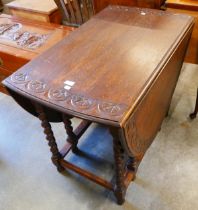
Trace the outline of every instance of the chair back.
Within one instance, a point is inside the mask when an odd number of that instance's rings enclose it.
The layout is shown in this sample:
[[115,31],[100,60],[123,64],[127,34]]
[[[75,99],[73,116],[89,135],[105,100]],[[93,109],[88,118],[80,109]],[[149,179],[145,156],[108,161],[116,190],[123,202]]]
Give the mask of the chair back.
[[94,8],[92,0],[54,0],[58,8],[61,12],[62,16],[62,24],[69,26],[77,27],[79,26],[88,20],[94,13]]

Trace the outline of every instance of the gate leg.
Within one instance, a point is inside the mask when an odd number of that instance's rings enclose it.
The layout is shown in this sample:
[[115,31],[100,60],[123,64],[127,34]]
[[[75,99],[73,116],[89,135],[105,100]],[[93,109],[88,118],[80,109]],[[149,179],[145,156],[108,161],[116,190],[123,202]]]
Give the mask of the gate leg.
[[48,142],[49,148],[50,146],[50,150],[52,154],[52,155],[51,159],[53,163],[57,168],[58,171],[61,172],[65,170],[60,164],[60,161],[62,158],[61,154],[59,152],[55,138],[53,132],[51,128],[51,126],[47,119],[47,117],[42,106],[36,103],[35,106],[36,110],[38,114],[38,116],[41,122],[41,126],[43,127],[45,135],[46,135],[46,139]]
[[119,137],[118,131],[115,129],[111,130],[111,132],[113,138],[113,147],[114,153],[115,165],[116,179],[116,183],[114,188],[114,192],[115,196],[117,199],[117,203],[121,205],[122,204],[124,203],[125,199],[126,188],[124,184],[124,151],[121,144]]
[[67,141],[72,144],[72,151],[75,153],[79,152],[78,151],[77,145],[78,143],[78,138],[73,131],[72,123],[71,118],[70,116],[63,115],[63,121],[66,131],[67,134],[69,138],[68,137]]

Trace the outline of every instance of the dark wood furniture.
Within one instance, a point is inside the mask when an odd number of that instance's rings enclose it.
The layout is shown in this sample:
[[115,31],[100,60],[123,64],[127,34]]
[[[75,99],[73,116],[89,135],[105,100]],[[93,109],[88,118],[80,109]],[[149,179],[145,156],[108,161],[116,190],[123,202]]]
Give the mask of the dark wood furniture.
[[64,25],[76,27],[80,26],[82,24],[92,17],[94,13],[94,9],[93,5],[92,0],[66,0],[68,1],[62,0],[54,0],[57,6],[61,12],[62,16],[62,22]]
[[0,0],[0,13],[4,8],[4,6],[2,0]]
[[197,90],[197,94],[195,106],[194,112],[190,114],[190,118],[192,119],[196,118],[198,111],[198,88]]
[[166,0],[166,2],[165,6],[167,9],[167,11],[171,11],[176,13],[180,13],[193,16],[195,19],[195,25],[192,34],[188,49],[186,54],[185,61],[186,62],[197,64],[198,64],[198,1],[194,0]]
[[[117,199],[118,204],[123,204],[127,187],[134,178],[139,164],[156,135],[168,110],[177,81],[193,26],[193,18],[188,16],[169,13],[158,10],[154,10],[128,7],[109,6],[80,27],[56,45],[23,67],[3,82],[15,100],[26,110],[39,118],[52,153],[52,160],[59,171],[70,169],[106,188],[114,192]],[[115,162],[115,182],[111,183],[63,159],[71,149],[77,155],[79,150],[77,146],[79,140],[92,121],[108,127],[113,139],[113,146]],[[68,136],[67,142],[64,148],[59,151],[49,122],[63,122]],[[72,129],[71,121],[73,117],[81,118],[82,122],[76,130]]]
[[165,0],[94,0],[94,4],[95,12],[97,13],[99,12],[103,9],[109,5],[115,5],[132,6],[143,7],[147,8],[151,8],[160,9],[163,4],[164,4]]
[[[28,20],[20,18],[16,18],[11,16],[2,14],[0,17],[0,82],[5,78],[30,61],[34,58],[42,53],[46,50],[51,47],[59,41],[70,33],[74,29],[72,28],[48,23],[44,23],[35,21]],[[4,88],[0,83],[0,91],[6,93],[8,92]]]

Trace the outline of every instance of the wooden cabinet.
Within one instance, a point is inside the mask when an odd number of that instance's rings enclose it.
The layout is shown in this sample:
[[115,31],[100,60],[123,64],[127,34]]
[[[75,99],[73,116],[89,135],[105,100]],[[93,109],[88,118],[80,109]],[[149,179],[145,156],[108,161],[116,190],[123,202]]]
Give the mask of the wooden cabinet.
[[[25,20],[20,18],[16,18],[6,15],[0,15],[0,81],[11,74],[31,60],[46,50],[51,47],[71,32],[73,28],[48,23],[44,23],[35,21]],[[1,84],[0,87],[0,91],[5,92],[5,90]]]
[[55,0],[46,0],[42,1],[38,0],[15,0],[15,1],[8,3],[7,6],[12,14],[13,15],[20,17],[27,18],[33,20],[43,21],[44,22],[61,23],[61,15],[54,1]]
[[193,16],[195,19],[195,23],[194,27],[190,41],[188,49],[186,54],[185,61],[191,63],[198,64],[198,1],[192,0],[167,0],[166,3],[167,11],[171,11],[175,13],[181,13]]
[[95,11],[98,12],[105,8],[106,7],[111,4],[112,5],[117,5],[134,6],[145,7],[150,8],[154,8],[159,9],[161,6],[165,1],[166,0],[103,0],[97,1],[99,0],[94,0],[94,3]]

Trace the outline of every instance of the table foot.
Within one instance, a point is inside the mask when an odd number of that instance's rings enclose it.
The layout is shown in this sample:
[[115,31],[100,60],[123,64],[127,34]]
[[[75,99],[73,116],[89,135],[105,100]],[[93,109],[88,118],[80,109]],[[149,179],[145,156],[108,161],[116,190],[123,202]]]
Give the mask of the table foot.
[[125,202],[125,198],[124,197],[126,196],[123,196],[123,192],[115,191],[114,193],[117,200],[117,204],[120,205],[121,205]]
[[195,119],[197,115],[197,113],[192,113],[188,116],[192,119]]
[[73,149],[72,147],[72,152],[76,154],[77,156],[80,152],[80,150],[76,145]]
[[166,117],[170,116],[169,115],[169,110],[168,112],[167,110],[165,118]]
[[197,96],[196,101],[195,108],[194,112],[189,115],[190,118],[192,119],[196,118],[198,111],[198,88],[197,91]]
[[65,170],[60,164],[60,161],[62,157],[60,153],[59,152],[55,138],[53,132],[51,128],[51,126],[47,119],[47,117],[42,106],[38,104],[35,104],[35,107],[38,114],[38,116],[41,122],[41,126],[43,127],[45,135],[46,135],[46,139],[48,142],[49,148],[50,146],[50,150],[52,154],[52,155],[51,159],[53,163],[57,168],[58,171],[61,172]]

